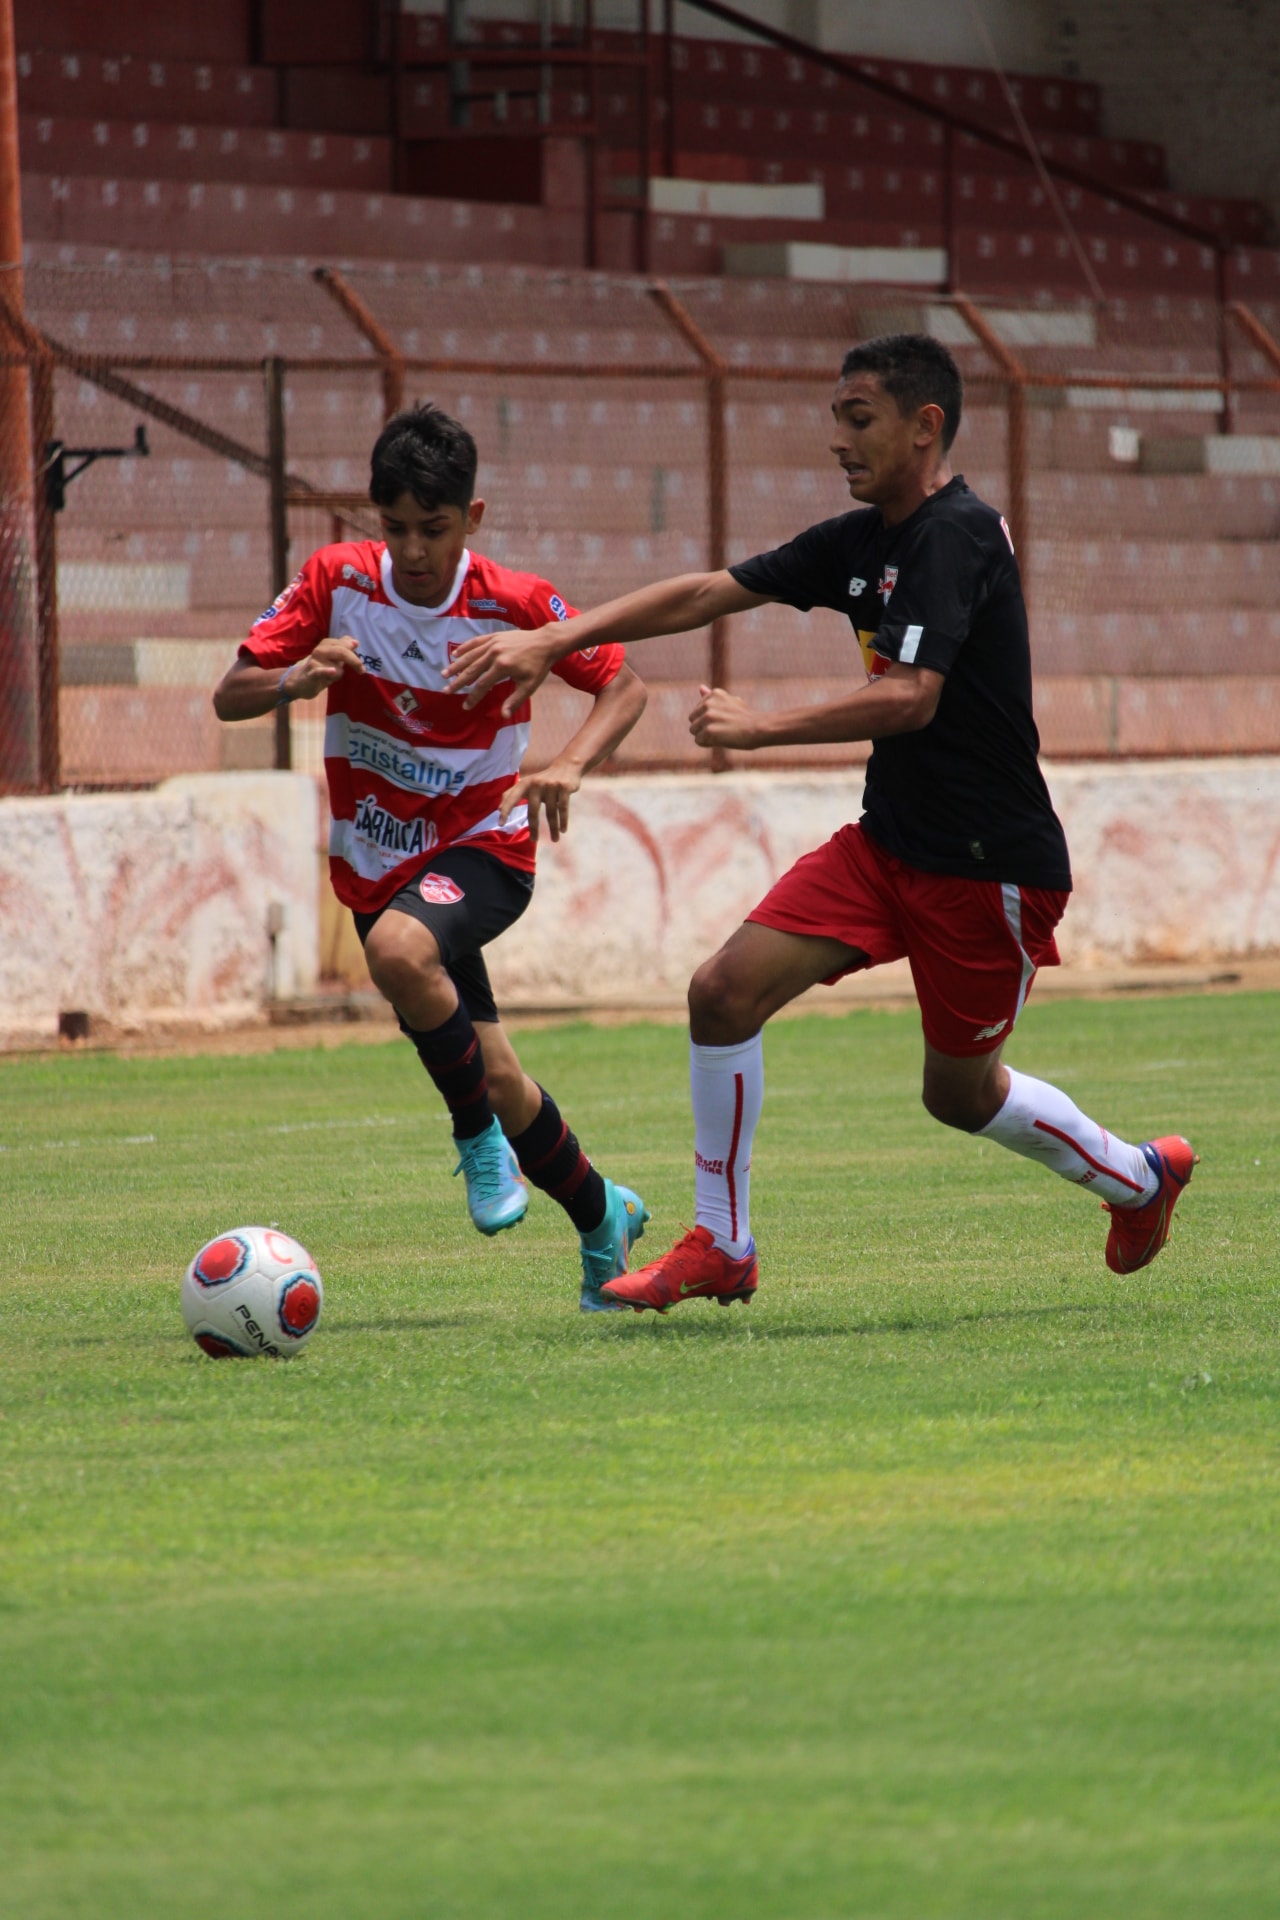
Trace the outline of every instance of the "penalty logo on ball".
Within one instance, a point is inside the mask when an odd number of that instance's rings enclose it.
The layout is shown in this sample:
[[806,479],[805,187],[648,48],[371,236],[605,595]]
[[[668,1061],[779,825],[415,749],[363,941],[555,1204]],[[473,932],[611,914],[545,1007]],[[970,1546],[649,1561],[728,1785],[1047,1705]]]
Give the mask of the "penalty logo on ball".
[[203,1287],[212,1288],[229,1284],[244,1274],[252,1255],[252,1248],[248,1239],[238,1233],[223,1236],[203,1248],[194,1261],[192,1270],[195,1278]]
[[278,1316],[281,1329],[286,1336],[295,1340],[308,1334],[318,1321],[321,1307],[320,1292],[315,1280],[308,1274],[299,1273],[288,1279],[281,1289],[278,1305]]

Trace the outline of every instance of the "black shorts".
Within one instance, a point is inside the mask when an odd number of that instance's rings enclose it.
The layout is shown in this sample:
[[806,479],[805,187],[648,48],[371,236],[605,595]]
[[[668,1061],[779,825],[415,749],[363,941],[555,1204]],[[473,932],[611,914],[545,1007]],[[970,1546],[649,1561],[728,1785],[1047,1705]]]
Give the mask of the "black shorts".
[[474,1022],[496,1022],[499,1016],[481,949],[511,926],[526,909],[533,894],[533,875],[510,867],[494,855],[478,849],[455,846],[436,853],[384,907],[372,913],[352,912],[362,946],[375,923],[386,911],[404,912],[428,928],[437,942],[443,964]]

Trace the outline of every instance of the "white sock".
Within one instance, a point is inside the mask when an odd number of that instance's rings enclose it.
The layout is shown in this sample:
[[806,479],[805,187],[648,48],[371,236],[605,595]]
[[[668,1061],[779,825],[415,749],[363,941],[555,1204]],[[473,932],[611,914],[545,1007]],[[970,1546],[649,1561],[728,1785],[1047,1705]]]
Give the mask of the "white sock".
[[762,1109],[764,1085],[762,1035],[732,1046],[716,1047],[690,1043],[691,1094],[695,1123],[696,1223],[710,1229],[718,1246],[734,1257],[741,1257],[749,1243],[749,1177],[753,1136]]
[[1092,1188],[1101,1198],[1112,1203],[1136,1205],[1153,1196],[1160,1182],[1139,1148],[1112,1136],[1080,1111],[1066,1094],[1049,1084],[1009,1069],[1010,1092],[998,1115],[977,1133],[1022,1155],[1037,1160],[1072,1183]]

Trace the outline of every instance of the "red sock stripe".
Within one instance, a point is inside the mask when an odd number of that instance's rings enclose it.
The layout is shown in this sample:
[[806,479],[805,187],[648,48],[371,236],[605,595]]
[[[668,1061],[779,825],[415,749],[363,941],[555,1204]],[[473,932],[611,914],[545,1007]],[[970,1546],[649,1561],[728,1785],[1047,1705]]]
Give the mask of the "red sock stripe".
[[744,1083],[742,1074],[734,1074],[735,1102],[734,1121],[730,1149],[726,1167],[731,1220],[731,1238],[736,1241],[738,1237],[736,1189],[734,1168],[740,1139],[744,1099]]
[[579,1152],[577,1164],[568,1178],[555,1186],[550,1186],[545,1189],[558,1201],[564,1201],[572,1198],[587,1177],[591,1170],[591,1164],[584,1153]]
[[1033,1124],[1036,1128],[1049,1134],[1068,1146],[1094,1170],[1115,1179],[1140,1195],[1144,1190],[1143,1184],[1134,1182],[1108,1165],[1093,1158],[1082,1146],[1063,1131],[1037,1118]]
[[559,1135],[552,1149],[544,1155],[536,1159],[521,1156],[522,1171],[531,1175],[535,1174],[550,1163],[563,1149],[567,1140],[569,1131],[567,1124],[562,1122]]

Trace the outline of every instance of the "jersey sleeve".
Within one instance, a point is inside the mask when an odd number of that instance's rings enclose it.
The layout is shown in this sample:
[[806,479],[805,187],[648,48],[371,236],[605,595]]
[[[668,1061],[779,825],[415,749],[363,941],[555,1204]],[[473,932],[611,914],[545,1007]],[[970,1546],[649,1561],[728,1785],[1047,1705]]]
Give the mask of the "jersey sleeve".
[[[625,662],[625,649],[619,644],[607,643],[578,651],[557,662],[552,669],[553,674],[572,687],[587,692],[597,693],[613,681]],[[538,580],[527,604],[535,625],[547,625],[573,617],[579,610],[561,597],[547,582]]]
[[839,538],[848,517],[844,517],[815,524],[784,545],[727,568],[735,580],[748,591],[804,611],[820,605],[846,610],[847,594],[842,594]]
[[991,559],[968,531],[945,522],[927,523],[901,555],[885,614],[871,643],[876,654],[893,662],[929,668],[945,675],[952,668],[988,589]]
[[261,667],[286,667],[308,656],[329,633],[332,613],[332,589],[323,549],[312,555],[297,575],[253,625],[249,636],[241,645],[240,652]]

